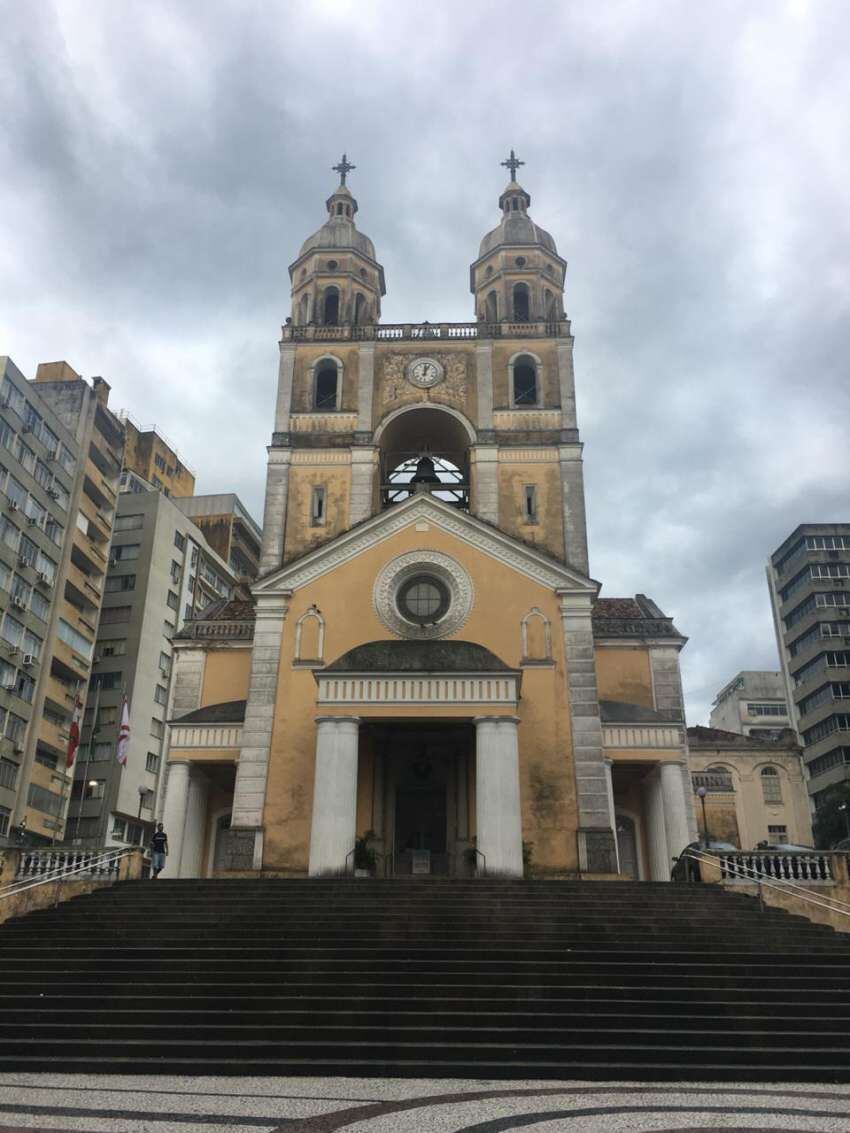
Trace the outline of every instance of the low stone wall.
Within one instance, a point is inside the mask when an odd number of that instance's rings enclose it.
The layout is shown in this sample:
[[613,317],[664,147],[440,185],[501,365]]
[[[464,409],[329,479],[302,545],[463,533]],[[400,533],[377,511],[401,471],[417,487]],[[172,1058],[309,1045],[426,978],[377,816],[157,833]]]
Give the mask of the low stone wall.
[[[75,897],[108,887],[119,881],[141,879],[143,855],[141,850],[136,850],[121,858],[115,875],[108,878],[71,877],[43,883],[4,897],[0,896],[0,923],[22,916],[39,909],[51,907]],[[17,849],[0,849],[0,885],[7,885],[14,881],[18,872],[21,851]]]
[[[761,896],[766,906],[778,908],[795,915],[802,916],[815,923],[825,924],[840,932],[850,933],[850,915],[811,902],[795,889],[786,888],[780,883],[759,885],[756,881],[722,880],[720,863],[700,861],[701,880],[708,883],[720,884],[730,892],[741,893],[757,899],[761,889]],[[833,882],[795,882],[795,886],[804,889],[816,899],[840,901],[850,906],[850,876],[848,870],[848,854],[836,852],[827,854],[830,860]]]

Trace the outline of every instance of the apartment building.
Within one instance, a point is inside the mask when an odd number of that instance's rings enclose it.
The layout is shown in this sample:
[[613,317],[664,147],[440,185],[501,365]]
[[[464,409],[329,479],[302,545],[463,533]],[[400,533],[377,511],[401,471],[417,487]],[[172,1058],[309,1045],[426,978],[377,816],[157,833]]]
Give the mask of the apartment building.
[[710,720],[710,728],[745,735],[761,735],[765,738],[779,737],[785,729],[792,727],[782,671],[741,671],[720,690],[714,700]]
[[124,468],[128,471],[134,473],[167,496],[192,496],[195,488],[195,477],[192,471],[183,463],[176,450],[155,428],[142,429],[125,410],[120,415],[126,431],[126,441],[124,457]]
[[0,716],[3,737],[0,752],[0,838],[18,837],[33,844],[61,839],[71,780],[65,769],[69,729],[77,697],[85,699],[106,572],[124,442],[123,428],[108,408],[109,384],[99,377],[88,383],[64,361],[39,365],[34,382],[27,379],[8,357],[0,357],[0,605]]
[[[125,468],[123,489],[119,496],[103,604],[69,814],[68,838],[82,844],[144,844],[149,839],[160,778],[171,665],[171,639],[187,621],[216,601],[228,601],[238,580],[225,561],[210,547],[202,532],[161,490]],[[130,735],[125,766],[118,764],[116,754],[123,696],[129,701]]]
[[796,528],[768,559],[767,576],[785,687],[794,725],[802,744],[809,789],[816,807],[828,789],[850,779],[850,524],[802,524]]
[[262,533],[261,529],[235,494],[223,493],[180,498],[175,501],[178,507],[197,524],[204,533],[209,543],[236,573],[244,584],[254,580],[259,572],[260,550]]

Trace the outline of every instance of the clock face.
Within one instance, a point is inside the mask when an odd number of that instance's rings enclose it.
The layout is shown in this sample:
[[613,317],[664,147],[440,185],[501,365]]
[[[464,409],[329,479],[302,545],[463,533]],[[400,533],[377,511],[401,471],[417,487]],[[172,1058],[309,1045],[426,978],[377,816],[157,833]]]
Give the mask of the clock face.
[[407,376],[411,384],[420,388],[430,388],[443,380],[444,372],[442,365],[433,358],[418,358],[408,365]]

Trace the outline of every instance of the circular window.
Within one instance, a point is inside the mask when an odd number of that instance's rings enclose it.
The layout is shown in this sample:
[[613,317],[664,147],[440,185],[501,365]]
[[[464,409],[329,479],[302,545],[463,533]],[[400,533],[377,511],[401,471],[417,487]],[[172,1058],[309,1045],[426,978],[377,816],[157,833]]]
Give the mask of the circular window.
[[442,581],[434,575],[415,575],[402,583],[397,595],[397,606],[400,614],[409,621],[421,626],[434,624],[442,618],[448,609],[450,600],[448,589]]
[[338,267],[338,262],[335,260],[329,260],[326,265],[328,270],[335,271]]
[[517,267],[524,267],[526,264],[526,258],[523,256],[517,256],[515,259],[515,263]]

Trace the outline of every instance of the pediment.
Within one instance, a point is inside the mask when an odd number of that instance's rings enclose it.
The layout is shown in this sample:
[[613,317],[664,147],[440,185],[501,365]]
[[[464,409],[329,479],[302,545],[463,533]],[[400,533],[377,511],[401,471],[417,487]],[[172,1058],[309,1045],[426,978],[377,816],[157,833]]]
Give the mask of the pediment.
[[251,591],[258,596],[295,591],[417,523],[426,522],[529,578],[550,589],[595,597],[600,587],[599,583],[578,571],[530,547],[477,518],[429,495],[423,494],[411,498],[359,524],[331,541],[272,572],[256,582]]

